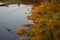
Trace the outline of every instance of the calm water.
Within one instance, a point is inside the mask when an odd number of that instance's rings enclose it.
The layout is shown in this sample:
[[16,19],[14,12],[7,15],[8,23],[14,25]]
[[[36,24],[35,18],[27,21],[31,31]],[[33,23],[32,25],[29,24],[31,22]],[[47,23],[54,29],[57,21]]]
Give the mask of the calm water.
[[[32,8],[32,6],[30,5],[25,5],[17,6],[17,4],[11,4],[13,5],[9,5],[9,7],[0,7],[0,40],[18,40],[19,37],[16,33],[17,28],[23,27],[20,25],[27,23],[32,23],[32,21],[26,19],[28,18],[26,18],[29,14],[29,12],[32,10],[30,8]],[[8,28],[9,28],[13,30],[15,32],[11,33],[9,32],[5,29]],[[30,10],[26,10],[29,9],[30,9],[31,10],[29,11]],[[25,14],[26,13],[28,14]]]

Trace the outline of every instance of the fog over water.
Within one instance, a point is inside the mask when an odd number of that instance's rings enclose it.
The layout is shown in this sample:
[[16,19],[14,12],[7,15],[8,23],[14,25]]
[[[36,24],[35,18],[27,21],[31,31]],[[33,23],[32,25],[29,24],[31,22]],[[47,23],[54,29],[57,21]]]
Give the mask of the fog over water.
[[[31,8],[33,7],[30,5],[25,5],[17,6],[17,4],[11,4],[13,5],[9,5],[9,7],[4,7],[6,6],[0,7],[0,40],[18,40],[18,35],[16,33],[17,28],[23,27],[20,25],[28,23],[26,24],[30,23],[34,23],[33,22],[29,20],[28,21],[26,17],[28,16],[31,11],[30,7]],[[11,33],[9,32],[5,29],[8,28],[9,28],[13,30],[15,32]],[[28,10],[26,9],[30,9],[30,11]],[[25,14],[26,13],[28,14]]]

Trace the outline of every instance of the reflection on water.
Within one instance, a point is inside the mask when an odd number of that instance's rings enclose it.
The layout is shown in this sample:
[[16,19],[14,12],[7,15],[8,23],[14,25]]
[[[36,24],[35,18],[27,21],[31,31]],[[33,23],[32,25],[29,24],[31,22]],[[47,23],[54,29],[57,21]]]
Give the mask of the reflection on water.
[[[17,28],[23,27],[20,25],[27,23],[31,23],[33,22],[29,20],[28,21],[26,17],[30,14],[27,14],[31,11],[26,10],[32,8],[32,6],[30,5],[25,5],[17,6],[17,4],[11,4],[13,5],[9,5],[9,7],[0,7],[0,40],[18,40],[18,35],[15,33]],[[13,29],[11,30],[15,32],[12,33],[8,32],[9,31],[12,31],[9,29]],[[6,30],[7,28],[8,30],[8,31]]]

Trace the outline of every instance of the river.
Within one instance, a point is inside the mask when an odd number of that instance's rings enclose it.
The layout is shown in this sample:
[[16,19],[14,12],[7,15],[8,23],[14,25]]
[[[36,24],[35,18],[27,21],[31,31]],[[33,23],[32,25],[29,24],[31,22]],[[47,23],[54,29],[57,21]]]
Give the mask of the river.
[[[16,5],[18,4],[13,4],[9,5],[9,7],[4,7],[6,6],[0,7],[0,40],[18,40],[19,36],[19,35],[16,34],[16,31],[17,29],[22,27],[22,24],[25,24],[28,23],[26,24],[33,23],[32,21],[28,20],[27,21],[27,16],[32,14],[28,14],[31,12],[32,5],[22,5],[22,4],[19,6]],[[8,32],[6,29],[7,28],[14,30],[13,31],[13,33]],[[29,9],[31,10],[26,10]]]

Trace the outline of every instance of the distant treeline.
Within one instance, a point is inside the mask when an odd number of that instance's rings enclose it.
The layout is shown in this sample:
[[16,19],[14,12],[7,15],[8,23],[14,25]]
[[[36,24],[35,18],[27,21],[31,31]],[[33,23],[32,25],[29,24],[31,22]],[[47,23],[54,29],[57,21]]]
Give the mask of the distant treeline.
[[[8,1],[10,3],[17,3],[28,4],[36,4],[34,5],[38,4],[43,1],[49,1],[50,2],[52,0],[0,0],[0,2],[3,2]],[[58,0],[56,1],[60,2],[60,0]],[[55,0],[54,0],[54,1],[55,1]]]
[[0,2],[5,2],[6,1],[11,4],[13,4],[17,3],[17,0],[0,0]]

